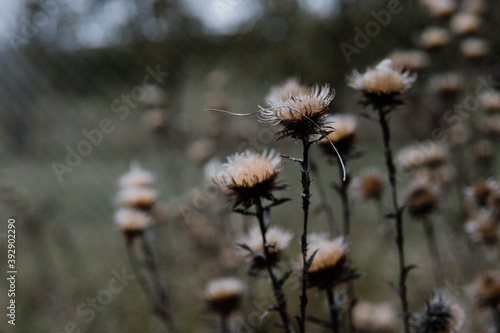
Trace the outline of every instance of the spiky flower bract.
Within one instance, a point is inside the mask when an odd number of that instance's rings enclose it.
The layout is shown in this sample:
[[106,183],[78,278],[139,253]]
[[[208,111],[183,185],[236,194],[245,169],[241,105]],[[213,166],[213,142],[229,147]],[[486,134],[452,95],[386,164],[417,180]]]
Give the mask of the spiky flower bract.
[[440,291],[437,291],[432,299],[426,302],[426,306],[425,313],[413,315],[413,317],[415,324],[416,333],[458,333],[462,328],[464,323],[465,313],[461,306],[446,296],[444,292]]
[[261,198],[272,200],[274,199],[273,190],[281,188],[276,183],[277,176],[282,167],[282,158],[273,151],[258,153],[247,150],[247,151],[227,157],[227,162],[222,165],[222,169],[214,176],[214,182],[224,188],[233,202],[235,207],[241,204],[243,207],[247,208],[253,205],[256,199]]
[[246,247],[241,249],[241,253],[246,260],[248,267],[250,273],[258,272],[266,269],[268,264],[274,267],[283,259],[283,252],[288,246],[292,237],[292,233],[277,227],[271,227],[266,230],[266,240],[268,244],[268,249],[267,264],[265,258],[251,251],[250,249],[256,250],[260,255],[265,253],[260,227],[256,226],[251,229],[247,235],[240,239],[238,243],[243,245]]
[[326,84],[321,87],[317,86],[309,88],[302,88],[294,90],[285,94],[277,95],[272,99],[268,101],[270,108],[261,110],[261,120],[281,126],[279,134],[281,139],[289,136],[295,139],[299,139],[310,138],[316,135],[320,135],[324,133],[326,129],[324,128],[325,118],[329,106],[335,96],[335,92]]
[[307,282],[309,288],[316,287],[320,289],[330,289],[342,283],[344,283],[357,277],[355,270],[351,268],[351,264],[348,258],[349,248],[347,244],[342,236],[336,238],[332,240],[328,239],[325,235],[311,234],[309,238],[310,259],[313,253],[315,253],[314,257],[308,271],[309,276]]
[[360,74],[356,69],[348,79],[348,85],[362,93],[366,99],[365,104],[371,104],[377,109],[402,103],[398,99],[399,95],[409,89],[416,80],[416,76],[409,73],[396,70],[392,67],[392,60],[386,59],[373,68],[369,68],[365,73]]
[[[357,139],[357,120],[354,116],[346,114],[339,114],[335,115],[328,115],[325,122],[332,128],[331,132],[318,142],[318,143],[325,153],[337,156],[337,153],[344,157],[348,156],[352,151]],[[332,148],[331,144],[333,144],[338,152]]]
[[223,316],[227,316],[232,312],[237,310],[241,306],[244,290],[244,286],[243,282],[235,278],[222,278],[209,281],[205,289],[204,298],[210,310]]

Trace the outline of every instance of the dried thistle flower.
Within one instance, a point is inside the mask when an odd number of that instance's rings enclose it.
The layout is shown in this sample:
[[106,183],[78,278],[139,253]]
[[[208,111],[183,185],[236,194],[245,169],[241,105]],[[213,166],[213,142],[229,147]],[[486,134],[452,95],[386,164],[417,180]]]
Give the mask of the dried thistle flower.
[[[282,229],[277,227],[270,227],[266,232],[266,238],[268,245],[268,255],[267,259],[269,264],[274,267],[283,259],[283,252],[288,246],[293,236],[291,232]],[[260,227],[256,226],[251,229],[247,235],[240,239],[238,243],[241,244],[262,254],[265,254]],[[249,273],[253,273],[264,270],[268,267],[263,256],[259,256],[246,248],[242,248],[240,253],[245,259],[248,265]]]
[[460,46],[460,50],[465,57],[473,60],[482,58],[486,56],[489,50],[488,42],[483,39],[470,37],[463,41]]
[[483,132],[491,136],[499,136],[500,134],[500,114],[489,114],[484,120],[483,118],[482,128],[481,128]]
[[362,93],[366,99],[366,104],[372,104],[376,108],[381,108],[392,105],[399,104],[400,102],[397,97],[411,87],[416,80],[416,76],[409,73],[396,70],[392,68],[392,61],[386,58],[373,68],[368,68],[365,73],[361,74],[356,70],[348,78],[348,85]]
[[479,96],[480,100],[480,101],[483,108],[489,113],[500,113],[500,92],[496,91],[490,91]]
[[435,27],[428,27],[421,33],[420,38],[420,44],[424,49],[431,50],[435,50],[441,48],[449,43],[450,39],[450,35],[447,29],[443,28]]
[[495,245],[498,241],[498,222],[493,219],[491,212],[485,209],[481,209],[473,215],[471,219],[466,223],[464,227],[466,232],[469,236],[471,240],[477,243],[488,245]]
[[119,204],[127,207],[145,211],[149,211],[154,205],[156,201],[158,195],[156,190],[144,187],[128,187],[130,188],[125,188],[118,192],[116,201]]
[[388,304],[380,303],[381,304],[376,304],[364,301],[356,303],[353,309],[352,316],[353,325],[358,331],[365,332],[381,331],[382,332],[390,332],[394,331],[397,325],[397,315],[393,308]]
[[204,294],[204,298],[210,310],[222,316],[227,316],[232,312],[238,310],[241,305],[245,288],[243,282],[235,278],[219,278],[221,279],[211,280],[206,286]]
[[428,66],[429,62],[429,56],[424,51],[416,50],[411,50],[407,51],[396,51],[390,54],[389,58],[391,59],[392,63],[392,67],[397,70],[402,70],[412,72],[417,72]]
[[357,277],[355,270],[350,268],[351,264],[348,258],[349,247],[342,236],[329,240],[325,235],[311,234],[309,238],[310,242],[309,245],[310,253],[309,260],[311,255],[316,251],[314,258],[308,271],[308,278],[307,282],[309,288],[316,287],[320,289],[330,289],[342,283],[344,283]]
[[190,159],[196,162],[204,162],[211,158],[214,152],[215,145],[213,141],[205,138],[201,138],[191,143],[188,148],[188,155]]
[[247,151],[227,157],[227,162],[222,165],[222,170],[215,175],[214,182],[222,187],[227,193],[234,203],[234,208],[240,204],[247,208],[252,206],[257,198],[274,199],[273,190],[281,188],[276,183],[277,176],[282,167],[282,158],[273,151],[269,152],[265,151],[261,154],[247,150]]
[[328,154],[333,154],[337,156],[336,152],[331,148],[331,143],[333,143],[338,152],[342,156],[348,156],[352,151],[357,139],[357,120],[354,116],[345,114],[339,114],[335,115],[328,115],[325,122],[334,129],[327,135],[328,139],[326,138],[321,139],[318,143],[323,150]]
[[500,188],[498,182],[492,179],[485,180],[481,180],[477,181],[464,189],[465,201],[470,211],[474,211],[478,208],[487,207],[488,202],[490,197]]
[[415,181],[409,185],[409,186],[405,200],[405,206],[411,215],[415,217],[420,218],[424,217],[431,213],[437,208],[439,199],[438,195],[438,191],[435,186],[430,183],[421,181]]
[[470,286],[470,290],[473,296],[479,304],[481,306],[498,306],[500,299],[500,270],[489,270],[481,273],[475,277]]
[[148,110],[143,116],[141,120],[149,131],[156,133],[161,132],[165,130],[167,126],[167,117],[164,112],[163,108],[156,108]]
[[[334,91],[330,89],[329,85],[323,85],[323,87],[315,86],[311,88],[294,90],[295,93],[287,91],[284,96],[282,92],[279,99],[275,99],[268,100],[270,108],[261,110],[261,121],[272,123],[282,127],[279,133],[281,138],[289,136],[295,139],[311,138],[316,135],[323,133],[325,129],[323,128],[327,110],[335,95]],[[276,98],[278,94],[274,94]]]
[[456,35],[465,35],[472,34],[477,32],[481,26],[481,18],[477,15],[472,13],[466,12],[462,12],[456,14],[452,19],[450,23],[451,29]]
[[487,9],[488,5],[487,7],[486,1],[482,0],[466,0],[462,3],[462,7],[463,7],[465,12],[471,13],[479,15],[485,13]]
[[152,219],[149,214],[134,209],[128,208],[120,208],[115,212],[114,219],[115,223],[117,224],[124,233],[130,234],[141,233],[152,224]]
[[456,1],[452,0],[420,0],[420,4],[427,8],[432,16],[438,18],[445,18],[451,16],[457,7]]
[[385,185],[385,179],[383,174],[379,170],[375,169],[367,169],[361,173],[359,177],[355,178],[352,185],[353,191],[360,197],[366,200],[380,200],[382,196]]
[[396,160],[401,167],[408,170],[414,170],[423,167],[427,167],[431,169],[439,168],[445,164],[447,156],[446,150],[441,146],[434,143],[430,143],[426,144],[418,144],[409,146],[400,150],[397,155]]
[[438,94],[444,97],[448,97],[453,98],[460,93],[463,89],[464,85],[464,81],[463,76],[459,73],[451,72],[448,73],[437,75],[431,78],[430,85],[433,91]]
[[131,163],[130,169],[127,173],[120,177],[118,183],[121,188],[140,187],[147,187],[152,186],[155,181],[154,175],[150,172],[140,167],[139,163]]
[[441,291],[437,291],[434,296],[430,301],[426,301],[426,308],[424,314],[416,314],[412,316],[415,322],[416,333],[456,333],[460,331],[464,325],[465,313],[459,304],[458,304],[445,295],[445,293]]

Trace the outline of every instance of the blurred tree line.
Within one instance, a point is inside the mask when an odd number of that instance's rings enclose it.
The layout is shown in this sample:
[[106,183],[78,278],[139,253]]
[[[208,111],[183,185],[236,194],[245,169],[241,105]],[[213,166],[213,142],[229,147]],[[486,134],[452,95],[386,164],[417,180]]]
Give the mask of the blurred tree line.
[[[34,102],[40,95],[48,96],[61,94],[90,95],[106,95],[113,87],[142,79],[145,67],[158,65],[170,75],[164,86],[173,96],[183,84],[186,69],[192,66],[200,66],[208,71],[216,67],[221,67],[246,80],[254,80],[270,85],[291,75],[297,76],[308,83],[329,82],[334,86],[343,86],[346,74],[354,68],[363,68],[389,54],[395,48],[414,48],[418,33],[431,21],[428,15],[415,1],[379,0],[340,0],[329,16],[319,17],[304,10],[299,4],[299,0],[252,0],[263,10],[252,21],[244,23],[238,31],[230,34],[215,34],[206,30],[200,20],[189,11],[182,0],[95,0],[86,2],[86,11],[77,12],[63,0],[26,1],[17,26],[0,52],[2,97],[0,109],[8,145],[13,151],[22,151],[26,144],[27,121]],[[104,7],[119,1],[135,8],[133,15],[123,15],[121,23],[105,46],[93,47],[80,46],[76,43],[79,24],[95,15]],[[377,21],[372,13],[387,9],[390,3],[399,5],[403,9],[396,15],[391,15],[389,24],[381,28],[379,33],[369,39],[369,43],[351,56],[348,62],[340,46],[342,42],[353,45],[359,27],[363,32],[368,21]],[[497,54],[500,37],[498,26],[499,19],[495,19],[492,27],[487,27],[492,45],[492,59]],[[239,6],[249,0],[216,0],[213,5]],[[499,17],[498,13],[492,13],[492,17]],[[151,26],[155,32],[151,36]]]

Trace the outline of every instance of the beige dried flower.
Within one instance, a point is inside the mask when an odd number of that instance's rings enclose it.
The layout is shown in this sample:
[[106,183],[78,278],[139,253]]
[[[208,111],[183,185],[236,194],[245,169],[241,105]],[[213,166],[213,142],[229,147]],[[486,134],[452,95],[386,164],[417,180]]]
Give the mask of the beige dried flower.
[[344,114],[338,114],[336,115],[329,115],[326,119],[326,124],[332,128],[331,133],[327,134],[328,139],[326,138],[321,139],[318,143],[323,150],[328,154],[337,155],[336,152],[331,145],[333,143],[338,152],[342,156],[348,156],[352,151],[357,139],[357,120],[355,116]]
[[[294,92],[287,91],[284,96],[282,92],[279,99],[274,99],[267,100],[271,107],[267,109],[261,109],[261,120],[281,126],[280,135],[280,139],[289,136],[296,139],[310,138],[324,132],[323,126],[328,108],[335,95],[333,90],[330,89],[329,85],[323,85],[322,87],[316,86],[311,88],[294,90]],[[280,94],[273,94],[276,98]]]
[[[293,236],[291,232],[282,229],[278,227],[269,227],[266,232],[266,240],[269,245],[268,250],[268,263],[274,267],[283,259],[283,252],[288,246]],[[248,234],[240,239],[238,243],[257,251],[262,254],[265,253],[260,227],[256,226],[249,230]],[[250,274],[266,269],[267,265],[265,259],[248,250],[247,248],[241,248],[239,254],[243,256],[247,262]]]
[[456,35],[466,35],[476,33],[480,29],[481,25],[481,19],[478,15],[468,12],[462,12],[455,15],[452,19],[450,23],[451,29]]
[[475,213],[470,220],[466,223],[464,227],[466,232],[473,241],[480,244],[493,245],[497,243],[499,234],[498,226],[498,222],[493,219],[491,212],[485,209],[481,209]]
[[214,182],[224,189],[234,202],[234,206],[241,204],[247,208],[254,204],[256,198],[265,198],[270,200],[274,199],[272,191],[278,188],[275,183],[278,173],[282,167],[282,158],[273,151],[269,152],[265,151],[261,154],[248,150],[242,153],[237,153],[233,156],[229,156],[226,163],[222,164],[222,169],[218,172],[214,178]]
[[417,72],[428,66],[429,62],[429,56],[424,51],[416,50],[411,50],[407,51],[396,51],[390,54],[389,58],[391,59],[392,63],[392,67],[397,70],[402,70],[412,72]]
[[434,17],[439,18],[444,18],[448,17],[453,14],[453,13],[457,7],[456,0],[420,0],[420,3],[429,10],[430,14]]
[[437,188],[432,184],[428,182],[422,181],[414,181],[408,186],[407,193],[405,199],[405,206],[411,215],[418,218],[422,218],[433,212],[437,208],[439,199],[439,192]]
[[126,233],[141,233],[152,224],[152,218],[147,214],[141,211],[136,210],[128,208],[120,208],[115,212],[114,219],[115,223],[119,226],[122,231]]
[[366,200],[380,200],[382,196],[385,185],[385,179],[383,174],[379,170],[375,169],[366,169],[360,173],[360,176],[354,179],[352,185],[353,192],[358,196]]
[[470,286],[470,290],[472,294],[481,306],[498,306],[500,299],[500,270],[489,270],[481,273],[475,277]]
[[420,45],[425,49],[429,50],[433,50],[441,48],[449,43],[450,39],[450,35],[447,29],[443,28],[435,27],[429,27],[422,32],[420,36]]
[[460,46],[460,49],[462,53],[466,58],[474,60],[475,59],[479,59],[485,57],[489,51],[489,47],[487,41],[483,39],[470,37],[463,41]]
[[308,239],[309,241],[309,260],[313,253],[315,253],[314,257],[308,272],[308,278],[307,283],[309,288],[314,287],[321,289],[328,289],[353,279],[357,277],[356,271],[350,268],[350,263],[348,258],[349,248],[347,244],[342,236],[336,238],[332,240],[328,239],[324,234],[311,234]]
[[481,103],[482,107],[489,113],[500,113],[500,92],[496,91],[490,91],[488,92],[483,94],[479,96]]
[[222,316],[226,316],[240,308],[245,288],[241,280],[234,278],[219,278],[221,279],[211,280],[206,286],[204,294],[204,298],[210,310]]
[[121,188],[138,187],[148,187],[152,186],[155,180],[154,175],[150,172],[140,167],[139,163],[131,163],[130,169],[127,173],[120,177],[118,183]]
[[118,204],[124,206],[140,210],[147,211],[151,209],[154,205],[156,201],[158,195],[156,190],[144,187],[128,187],[130,188],[125,188],[118,192],[116,200]]

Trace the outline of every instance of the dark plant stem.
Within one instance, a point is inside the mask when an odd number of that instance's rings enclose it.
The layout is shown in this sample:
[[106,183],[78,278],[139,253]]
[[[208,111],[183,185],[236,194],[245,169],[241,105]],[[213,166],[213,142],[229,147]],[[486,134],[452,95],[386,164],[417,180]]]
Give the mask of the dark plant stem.
[[228,322],[228,315],[221,315],[221,332],[224,333],[230,333]]
[[409,333],[410,332],[408,304],[407,295],[406,278],[408,271],[408,269],[405,264],[404,244],[403,221],[402,211],[399,206],[398,201],[396,183],[396,168],[393,159],[392,150],[390,144],[390,131],[386,116],[386,112],[384,112],[383,108],[378,108],[379,122],[382,130],[385,153],[386,164],[388,172],[389,183],[390,183],[395,221],[396,225],[396,240],[398,252],[400,274],[399,279],[399,294],[402,306],[404,327],[404,332]]
[[303,232],[301,238],[301,248],[303,265],[302,278],[302,290],[300,300],[300,309],[299,330],[301,333],[305,333],[306,308],[308,303],[307,290],[308,271],[309,269],[307,262],[307,249],[308,245],[307,240],[308,220],[310,200],[310,185],[311,183],[309,169],[309,150],[311,143],[308,137],[302,138],[303,148],[303,159],[300,161],[302,169],[301,174],[302,194],[301,195],[302,199],[303,217]]
[[256,211],[256,216],[258,219],[262,237],[264,252],[266,266],[269,276],[271,280],[275,298],[277,303],[277,309],[280,315],[286,333],[293,333],[294,331],[293,327],[290,322],[289,317],[287,313],[286,306],[286,299],[282,289],[282,285],[280,281],[275,276],[271,265],[269,259],[269,245],[266,238],[267,224],[265,220],[263,207],[262,206],[261,200],[258,196],[255,201]]
[[430,219],[427,218],[423,220],[424,229],[428,244],[430,255],[431,256],[434,268],[433,270],[436,286],[436,287],[441,288],[445,280],[442,263],[439,253],[437,244],[436,242],[434,228]]
[[498,303],[494,302],[493,301],[490,305],[493,318],[494,325],[495,329],[494,332],[500,332],[500,310],[498,306]]
[[311,171],[313,175],[316,180],[315,184],[317,185],[318,192],[321,200],[321,204],[326,215],[327,221],[330,230],[330,234],[332,237],[339,232],[335,224],[335,220],[333,211],[332,207],[329,202],[327,196],[325,189],[321,180],[319,171],[315,163],[311,160],[310,167],[311,165]]
[[350,238],[350,234],[351,230],[350,225],[350,205],[348,196],[349,176],[347,173],[345,181],[343,171],[340,167],[339,171],[340,179],[340,186],[338,187],[338,191],[341,198],[343,215],[343,234],[346,239]]
[[[338,191],[341,198],[343,215],[343,234],[346,239],[350,241],[351,231],[350,219],[351,213],[351,209],[348,194],[348,189],[350,181],[349,174],[346,167],[346,175],[344,181],[344,175],[343,170],[341,165],[339,165],[340,186],[338,187]],[[351,304],[355,299],[355,293],[354,284],[352,280],[347,283],[347,292],[348,302]],[[349,332],[355,332],[355,329],[352,322],[352,309],[353,307],[349,305],[347,313],[349,326]]]
[[169,304],[166,292],[164,287],[161,282],[161,278],[158,271],[151,247],[150,247],[148,239],[143,234],[142,239],[142,248],[144,253],[144,257],[147,269],[150,274],[153,287],[154,291],[158,296],[158,303],[155,308],[156,313],[164,323],[169,330],[175,331],[172,321]]
[[326,290],[329,309],[331,319],[332,331],[334,333],[338,333],[340,332],[339,323],[339,312],[336,304],[335,303],[334,293],[333,288],[327,288]]

